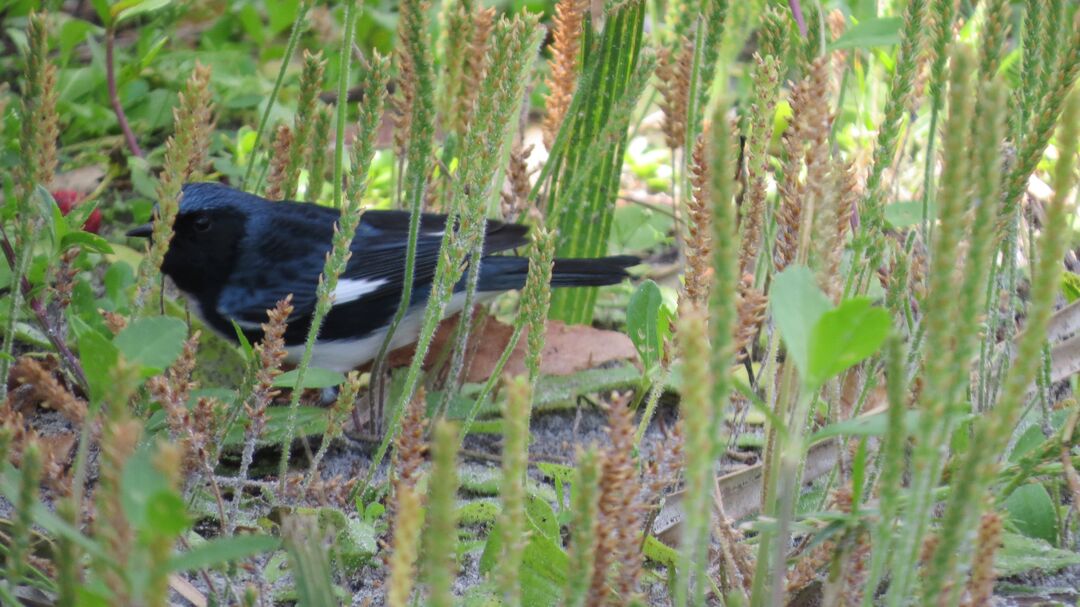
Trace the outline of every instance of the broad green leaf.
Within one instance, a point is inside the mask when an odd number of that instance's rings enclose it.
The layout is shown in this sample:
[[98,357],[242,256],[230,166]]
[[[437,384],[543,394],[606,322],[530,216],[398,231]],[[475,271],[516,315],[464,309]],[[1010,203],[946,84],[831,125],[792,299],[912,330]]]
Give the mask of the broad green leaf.
[[1069,566],[1080,565],[1080,554],[1070,550],[1057,549],[1045,541],[1006,531],[1002,536],[1002,545],[995,555],[995,568],[999,577],[1009,577],[1034,571],[1041,571],[1045,573],[1053,573]]
[[[161,533],[169,535],[178,534],[187,528],[188,522],[183,501],[169,486],[168,481],[154,464],[154,444],[145,442],[126,463],[122,472],[121,489],[121,501],[127,518],[136,532],[143,534],[154,534]],[[181,518],[169,520],[173,515]]]
[[662,358],[664,338],[669,331],[666,315],[662,313],[663,307],[663,299],[659,286],[651,280],[646,280],[636,290],[630,298],[627,311],[627,325],[628,333],[638,352],[646,369],[652,369]]
[[109,264],[103,279],[106,296],[116,307],[126,303],[125,290],[134,283],[134,272],[131,265],[122,261]]
[[138,364],[144,368],[144,374],[156,374],[167,368],[180,356],[187,333],[186,324],[179,319],[165,316],[157,316],[138,319],[129,325],[114,338],[113,343],[128,362]]
[[882,17],[869,19],[855,25],[846,31],[835,41],[828,45],[829,51],[844,49],[867,49],[878,47],[892,46],[898,44],[900,40],[900,31],[902,24],[902,18],[896,17]]
[[168,571],[181,572],[212,567],[246,558],[278,549],[281,544],[280,538],[266,535],[237,535],[229,537],[220,537],[212,539],[195,547],[190,551],[176,555],[168,562]]
[[801,374],[808,375],[812,333],[819,319],[832,307],[828,299],[818,287],[811,271],[805,266],[798,265],[789,267],[775,277],[769,300],[775,320],[787,349],[788,354],[794,361]]
[[1029,537],[1044,540],[1051,544],[1055,544],[1057,537],[1057,519],[1053,501],[1043,485],[1039,483],[1029,483],[1018,488],[1004,501],[1004,506],[1009,515],[1009,519],[1021,533]]
[[873,307],[869,298],[857,298],[844,301],[838,307],[823,314],[815,325],[811,335],[809,364],[805,378],[812,386],[819,386],[829,379],[877,352],[888,335],[891,326],[888,312],[878,307]]
[[1047,439],[1042,430],[1039,424],[1032,424],[1026,428],[1020,436],[1014,442],[1013,448],[1008,457],[1008,462],[1017,462],[1025,455],[1037,447],[1043,444]]
[[531,495],[526,499],[526,514],[534,528],[538,530],[550,539],[554,541],[561,541],[560,536],[560,527],[557,517],[550,504],[547,500]]
[[461,505],[457,510],[457,516],[461,525],[465,526],[485,524],[493,523],[500,512],[500,508],[497,502],[489,499],[478,499],[476,500],[471,500]]
[[[558,605],[561,599],[566,582],[566,574],[569,560],[567,555],[558,544],[537,527],[529,516],[529,541],[524,551],[519,578],[522,592],[522,604],[541,607]],[[495,572],[501,552],[501,534],[497,524],[491,529],[480,560],[480,571],[484,573]]]
[[[313,367],[309,367],[304,377],[302,389],[319,389],[337,386],[345,381],[345,376],[339,372],[321,368]],[[275,380],[273,385],[276,387],[281,387],[293,389],[297,387],[296,385],[298,373],[298,369],[293,369],[278,376]]]
[[[324,434],[327,428],[327,409],[319,407],[301,406],[296,409],[296,422],[295,437],[311,436]],[[266,412],[267,416],[267,428],[257,441],[257,445],[261,446],[280,443],[284,438],[287,432],[289,409],[285,407],[269,407]],[[243,444],[245,428],[242,424],[234,424],[230,429],[224,442],[227,447]]]
[[110,370],[115,366],[118,356],[118,351],[115,345],[100,333],[88,327],[85,331],[81,332],[78,337],[78,345],[80,361],[88,381],[91,400],[98,401],[103,397],[105,388],[110,381]]

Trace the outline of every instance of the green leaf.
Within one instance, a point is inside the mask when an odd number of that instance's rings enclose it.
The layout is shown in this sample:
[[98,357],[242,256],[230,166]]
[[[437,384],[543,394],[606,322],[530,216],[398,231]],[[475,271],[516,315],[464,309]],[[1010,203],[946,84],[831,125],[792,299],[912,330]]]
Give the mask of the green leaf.
[[[328,408],[301,406],[296,409],[296,422],[295,437],[320,435],[326,432]],[[289,409],[285,407],[269,407],[267,411],[267,425],[265,430],[258,440],[256,445],[263,446],[273,444],[279,444],[286,436],[288,423]],[[224,442],[226,447],[243,444],[245,428],[242,424],[234,424],[230,429]]]
[[112,13],[117,24],[135,17],[155,11],[165,7],[171,4],[171,0],[125,0],[118,3],[112,7]]
[[106,297],[116,306],[120,306],[127,303],[127,297],[125,297],[125,292],[127,288],[134,284],[134,274],[131,264],[121,261],[109,264],[103,279]]
[[553,541],[561,541],[560,534],[560,526],[557,517],[550,504],[547,500],[531,495],[527,497],[526,506],[526,514],[532,526]]
[[471,500],[461,505],[457,510],[457,516],[462,526],[469,526],[493,523],[501,510],[498,503],[489,499],[481,499],[479,500]]
[[95,234],[81,230],[77,230],[66,233],[61,239],[61,248],[65,250],[77,245],[86,250],[97,253],[108,254],[114,253],[112,247],[107,240]]
[[1058,549],[1045,541],[1006,531],[1002,536],[1002,545],[995,555],[995,569],[999,577],[1009,577],[1034,571],[1053,573],[1066,567],[1080,564],[1080,554],[1069,550]]
[[187,328],[184,322],[176,318],[161,316],[138,319],[129,325],[114,338],[113,343],[128,362],[139,364],[144,370],[144,375],[153,375],[167,368],[180,356],[187,333]]
[[[522,604],[532,606],[553,606],[559,604],[566,584],[566,576],[569,560],[566,554],[559,545],[534,524],[532,517],[529,517],[530,534],[528,543],[524,551],[519,580],[522,592]],[[491,529],[480,560],[480,573],[489,573],[496,570],[501,552],[501,533],[497,525]]]
[[280,538],[264,535],[237,535],[229,537],[219,537],[208,541],[195,547],[191,550],[173,557],[168,564],[168,571],[179,572],[208,568],[279,549],[281,542]]
[[[308,389],[319,389],[337,386],[344,382],[345,378],[343,374],[339,372],[315,367],[309,367],[305,375],[303,385],[299,388]],[[281,374],[274,381],[274,386],[295,389],[298,375],[298,369],[294,369]]]
[[1044,540],[1051,544],[1055,544],[1057,537],[1057,519],[1053,501],[1043,485],[1038,483],[1030,483],[1017,488],[1004,502],[1004,506],[1009,515],[1009,519],[1021,533],[1029,537]]
[[188,528],[191,522],[184,500],[177,493],[171,491],[162,491],[151,495],[145,504],[146,525],[142,531],[149,532],[150,537],[163,537],[174,538],[178,536]]
[[[126,517],[136,531],[143,534],[154,534],[158,533],[175,535],[187,528],[188,521],[183,501],[170,487],[166,478],[154,464],[154,446],[150,443],[143,443],[134,455],[127,460],[121,478],[121,500]],[[171,516],[180,516],[179,520],[165,520]]]
[[811,271],[805,266],[798,265],[789,267],[775,277],[769,300],[778,328],[786,346],[788,354],[794,361],[799,370],[805,377],[808,373],[812,334],[818,321],[832,306],[828,299],[818,287]]
[[900,32],[902,24],[902,17],[881,17],[869,19],[855,25],[846,31],[835,41],[828,45],[828,51],[844,49],[868,49],[876,47],[892,46],[900,43]]
[[814,326],[810,340],[810,357],[805,379],[813,386],[819,386],[832,377],[869,357],[879,350],[889,333],[891,324],[888,312],[881,308],[872,306],[870,298],[858,298],[843,301],[838,307],[823,314]]
[[1064,271],[1062,277],[1062,290],[1068,304],[1080,299],[1080,275],[1074,273],[1069,271]]
[[[813,444],[837,436],[882,436],[888,431],[887,418],[886,412],[880,412],[873,415],[856,417],[827,425],[812,435],[807,444]],[[911,432],[917,425],[920,411],[916,410],[910,410],[905,413],[904,420],[905,432]]]
[[627,325],[628,333],[636,348],[646,369],[651,369],[661,361],[664,339],[670,332],[669,319],[663,304],[663,298],[659,287],[653,280],[646,280],[636,290],[630,298],[627,311]]
[[109,8],[109,4],[108,0],[91,0],[91,4],[98,16],[104,24],[108,25],[112,21],[112,16]]
[[118,351],[115,345],[104,336],[96,331],[89,328],[78,336],[78,345],[80,361],[88,381],[91,400],[97,402],[103,397],[105,388],[110,381],[110,371],[116,364],[118,357]]
[[1008,462],[1017,462],[1025,455],[1044,443],[1048,439],[1044,435],[1042,429],[1039,424],[1032,424],[1026,428],[1020,436],[1014,442],[1013,448],[1008,457]]

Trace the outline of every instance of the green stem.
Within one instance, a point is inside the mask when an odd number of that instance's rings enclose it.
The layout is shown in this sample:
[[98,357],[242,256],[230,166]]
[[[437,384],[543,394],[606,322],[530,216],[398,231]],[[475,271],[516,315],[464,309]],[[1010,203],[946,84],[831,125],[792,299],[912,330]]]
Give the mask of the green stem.
[[248,165],[240,185],[240,189],[244,190],[251,176],[255,164],[256,156],[272,110],[283,82],[287,70],[297,46],[301,35],[306,14],[312,4],[311,0],[304,0],[300,5],[292,27],[280,68],[272,91],[260,120]]

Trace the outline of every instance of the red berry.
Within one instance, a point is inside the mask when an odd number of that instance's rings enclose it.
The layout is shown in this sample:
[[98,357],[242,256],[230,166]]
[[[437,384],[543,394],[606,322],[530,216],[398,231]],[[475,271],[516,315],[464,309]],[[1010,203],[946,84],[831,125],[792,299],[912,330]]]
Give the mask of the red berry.
[[[82,195],[76,190],[53,190],[52,195],[58,206],[64,216],[68,215],[73,208],[81,203]],[[102,216],[99,209],[94,209],[83,224],[82,229],[85,231],[96,234],[99,232]]]
[[59,190],[52,192],[53,197],[60,209],[62,214],[66,216],[79,201],[81,197],[77,191],[71,190]]
[[101,226],[102,215],[99,209],[95,208],[84,223],[82,229],[87,232],[95,234],[99,234],[100,224]]

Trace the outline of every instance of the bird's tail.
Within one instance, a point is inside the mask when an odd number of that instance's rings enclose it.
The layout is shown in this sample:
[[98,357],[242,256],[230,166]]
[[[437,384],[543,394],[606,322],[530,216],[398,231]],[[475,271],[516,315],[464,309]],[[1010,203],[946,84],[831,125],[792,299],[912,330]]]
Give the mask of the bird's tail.
[[[640,259],[632,256],[612,256],[597,258],[575,259],[555,259],[552,272],[551,285],[555,287],[587,287],[617,284],[629,276],[626,269],[640,263]],[[482,259],[478,288],[481,291],[500,291],[523,288],[528,270],[528,259],[523,257],[501,256],[490,256]]]

